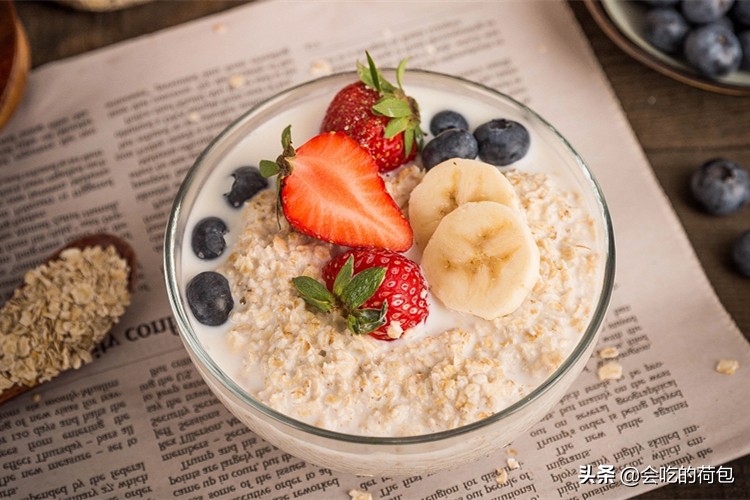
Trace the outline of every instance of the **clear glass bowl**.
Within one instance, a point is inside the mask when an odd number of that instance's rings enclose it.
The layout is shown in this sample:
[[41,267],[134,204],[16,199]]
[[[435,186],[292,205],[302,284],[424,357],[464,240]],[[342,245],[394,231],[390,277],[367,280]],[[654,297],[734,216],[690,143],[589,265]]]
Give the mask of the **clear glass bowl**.
[[[200,261],[191,255],[188,229],[202,216],[207,202],[201,195],[227,192],[232,169],[243,164],[257,164],[259,159],[276,157],[280,150],[280,132],[286,124],[292,123],[295,144],[302,144],[317,132],[328,102],[339,89],[357,79],[354,73],[336,74],[289,89],[257,105],[225,129],[203,152],[188,173],[177,195],[166,230],[164,262],[168,295],[185,346],[202,377],[221,401],[237,418],[270,443],[309,462],[336,470],[363,475],[409,475],[427,473],[460,465],[481,458],[506,445],[542,418],[564,394],[584,367],[592,352],[612,292],[614,269],[614,240],[611,220],[600,188],[581,158],[564,138],[549,124],[526,106],[494,90],[456,77],[424,71],[410,70],[405,77],[406,92],[420,100],[424,130],[431,115],[447,106],[467,112],[476,123],[499,117],[514,118],[525,124],[532,134],[533,148],[542,148],[555,162],[554,172],[567,186],[580,192],[582,200],[595,222],[601,263],[593,312],[585,332],[573,350],[555,372],[525,397],[499,412],[469,425],[433,434],[404,437],[372,437],[334,432],[293,419],[259,402],[231,378],[227,361],[214,359],[199,338],[198,329],[215,329],[220,336],[223,327],[207,327],[197,324],[186,306],[185,289],[187,280],[197,272],[216,268],[221,261]],[[230,253],[234,235],[239,232],[239,211],[230,209],[223,201],[211,204],[211,214],[224,218],[230,228],[225,256]],[[250,152],[247,141],[254,136],[255,140]],[[392,73],[385,75],[395,81]]]

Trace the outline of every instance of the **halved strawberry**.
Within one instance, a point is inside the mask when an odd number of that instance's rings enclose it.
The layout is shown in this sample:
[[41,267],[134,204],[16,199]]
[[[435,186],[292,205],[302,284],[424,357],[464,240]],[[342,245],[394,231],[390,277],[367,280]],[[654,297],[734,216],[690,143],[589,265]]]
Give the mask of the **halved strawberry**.
[[373,159],[358,143],[345,134],[332,132],[317,135],[296,150],[291,145],[291,130],[288,126],[282,134],[283,152],[275,162],[264,160],[260,162],[261,173],[267,177],[278,174],[279,202],[285,216],[291,226],[300,232],[319,239],[340,245],[352,247],[377,247],[403,252],[412,246],[413,230],[396,203],[387,191]]
[[357,70],[360,81],[346,86],[336,94],[329,105],[321,126],[321,131],[341,131],[352,137],[374,157],[380,172],[386,172],[392,170],[414,158],[421,145],[423,132],[420,127],[419,107],[416,101],[405,93],[402,82],[406,61],[401,62],[397,70],[397,87],[387,81],[375,65],[369,53],[367,53],[368,66],[357,63]]

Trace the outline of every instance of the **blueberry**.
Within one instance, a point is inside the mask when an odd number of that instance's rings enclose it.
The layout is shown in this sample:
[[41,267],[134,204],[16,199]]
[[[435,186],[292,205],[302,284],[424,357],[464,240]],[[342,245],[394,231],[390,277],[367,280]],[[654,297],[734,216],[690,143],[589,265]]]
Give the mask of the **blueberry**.
[[688,0],[682,2],[682,12],[686,20],[696,24],[703,24],[712,22],[717,20],[726,14],[732,6],[734,0]]
[[750,229],[741,234],[733,244],[731,256],[735,265],[741,274],[747,277],[750,277]]
[[736,0],[730,12],[730,16],[739,24],[746,27],[750,27],[750,0]]
[[727,16],[724,16],[719,19],[709,24],[721,25],[723,26],[730,31],[731,31],[736,35],[738,34],[734,32],[734,24],[732,20]]
[[746,70],[750,70],[750,30],[744,31],[738,34],[738,39],[740,43],[743,55],[740,65],[740,69]]
[[213,259],[219,257],[223,252],[226,246],[224,236],[227,232],[227,227],[225,223],[217,217],[207,217],[198,222],[193,230],[191,240],[192,248],[197,257],[201,259]]
[[674,53],[680,51],[684,39],[690,29],[689,24],[679,12],[671,8],[656,8],[648,11],[645,18],[645,37],[652,45],[658,49],[668,53]]
[[685,40],[684,49],[687,60],[697,71],[708,77],[716,77],[725,75],[738,69],[742,56],[741,46],[739,41],[732,31],[721,25],[713,23],[697,28],[688,33]]
[[530,135],[524,126],[517,122],[505,119],[495,119],[481,125],[475,130],[474,135],[478,143],[480,159],[497,166],[503,166],[511,164],[523,158],[529,150],[530,144]]
[[187,286],[186,293],[188,304],[194,316],[200,323],[210,326],[217,326],[223,324],[227,319],[234,305],[228,281],[223,275],[212,271],[207,271],[199,274],[190,280]]
[[230,192],[225,194],[226,199],[232,207],[238,208],[246,201],[250,199],[259,192],[268,187],[268,180],[261,175],[258,168],[251,166],[243,166],[236,169],[232,175],[234,179]]
[[460,158],[471,159],[476,158],[478,151],[477,141],[471,133],[466,130],[454,128],[445,130],[425,145],[422,151],[422,159],[424,167],[429,170],[436,165],[452,158]]
[[469,128],[467,120],[460,113],[450,110],[439,111],[431,120],[429,128],[431,133],[435,136],[448,129],[455,128],[466,130]]
[[692,194],[708,213],[715,215],[726,215],[737,211],[750,200],[750,175],[748,171],[731,161],[721,158],[708,161],[692,174],[690,184]]

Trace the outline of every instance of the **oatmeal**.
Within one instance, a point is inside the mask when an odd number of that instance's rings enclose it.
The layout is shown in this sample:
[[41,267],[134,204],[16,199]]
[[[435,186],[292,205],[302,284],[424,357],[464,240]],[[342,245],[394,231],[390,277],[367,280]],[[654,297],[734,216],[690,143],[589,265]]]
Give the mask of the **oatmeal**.
[[0,391],[17,385],[30,386],[50,380],[68,368],[77,369],[92,360],[92,350],[119,319],[130,302],[128,287],[128,262],[118,254],[113,245],[103,249],[99,247],[71,248],[62,251],[60,257],[26,272],[24,283],[0,309]]
[[[320,279],[322,267],[342,249],[291,231],[282,217],[280,228],[272,209],[275,194],[272,189],[260,193],[246,205],[243,215],[245,228],[236,238],[232,252],[220,271],[229,279],[235,301],[227,337],[231,349],[243,357],[241,375],[235,377],[254,397],[283,414],[325,429],[374,436],[403,436],[425,434],[451,429],[488,417],[519,400],[546,379],[572,351],[591,319],[600,256],[594,251],[595,231],[593,222],[580,205],[579,195],[561,190],[548,174],[515,171],[505,174],[519,196],[520,204],[540,253],[539,281],[518,309],[511,314],[491,320],[449,311],[432,297],[427,322],[407,331],[394,342],[383,342],[366,335],[352,335],[340,317],[312,312],[290,283],[292,278],[302,275]],[[389,190],[402,208],[424,173],[413,165],[403,169],[389,181]]]

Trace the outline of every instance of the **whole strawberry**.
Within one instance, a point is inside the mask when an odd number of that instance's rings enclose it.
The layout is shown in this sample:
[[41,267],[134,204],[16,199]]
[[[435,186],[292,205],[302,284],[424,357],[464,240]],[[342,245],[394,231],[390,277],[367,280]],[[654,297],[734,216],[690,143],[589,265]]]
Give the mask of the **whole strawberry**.
[[329,312],[337,307],[342,309],[349,328],[355,334],[368,334],[381,340],[396,340],[402,333],[424,321],[429,314],[426,282],[418,265],[400,254],[381,249],[352,249],[334,258],[325,265],[322,272],[326,287],[312,278],[304,276],[294,278],[293,282],[302,296],[308,303],[325,312]]
[[397,87],[386,81],[367,52],[368,67],[357,62],[357,71],[360,81],[346,86],[335,95],[327,110],[320,131],[341,131],[353,138],[373,156],[381,173],[390,171],[414,158],[422,143],[423,132],[420,127],[419,107],[416,101],[404,93],[402,82],[406,61],[400,63],[397,70]]

